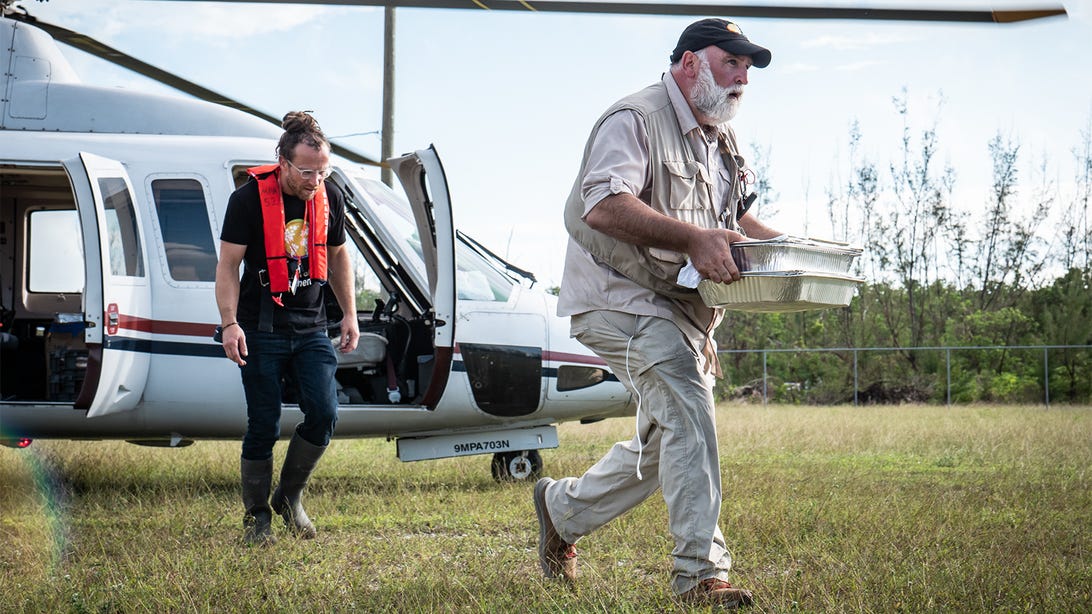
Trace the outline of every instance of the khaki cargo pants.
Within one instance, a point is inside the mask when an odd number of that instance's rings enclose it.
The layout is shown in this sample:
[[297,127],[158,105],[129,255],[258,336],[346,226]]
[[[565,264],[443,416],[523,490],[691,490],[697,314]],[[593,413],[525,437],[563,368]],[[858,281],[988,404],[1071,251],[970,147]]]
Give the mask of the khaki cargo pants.
[[721,484],[712,392],[713,376],[703,372],[698,340],[688,340],[676,325],[668,319],[609,311],[593,311],[571,317],[572,335],[606,361],[612,371],[639,399],[637,435],[631,440],[617,443],[581,477],[560,479],[546,491],[546,506],[560,536],[572,544],[645,500],[658,489],[662,490],[669,515],[669,527],[675,541],[672,590],[683,594],[705,578],[726,579],[732,561],[717,523],[721,504]]

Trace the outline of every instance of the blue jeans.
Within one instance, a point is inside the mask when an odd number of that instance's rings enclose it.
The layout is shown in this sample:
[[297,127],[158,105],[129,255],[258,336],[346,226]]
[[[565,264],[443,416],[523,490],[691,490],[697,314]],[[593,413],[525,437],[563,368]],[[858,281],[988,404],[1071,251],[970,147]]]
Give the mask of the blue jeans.
[[240,368],[247,405],[248,427],[242,443],[242,458],[250,460],[265,460],[272,457],[273,446],[279,437],[282,402],[282,378],[287,374],[293,375],[297,386],[299,405],[305,420],[296,427],[296,433],[312,445],[323,446],[328,444],[337,419],[337,401],[334,377],[337,365],[337,356],[330,340],[323,331],[298,335],[285,335],[247,330],[247,348],[246,365]]

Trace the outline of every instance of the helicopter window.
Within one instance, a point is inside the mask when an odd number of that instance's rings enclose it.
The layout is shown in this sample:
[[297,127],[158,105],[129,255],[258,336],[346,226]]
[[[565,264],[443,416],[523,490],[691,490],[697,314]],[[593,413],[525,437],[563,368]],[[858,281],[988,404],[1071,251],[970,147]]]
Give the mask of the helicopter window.
[[144,277],[142,248],[137,229],[134,207],[126,183],[122,178],[106,177],[98,180],[103,197],[107,230],[110,265],[111,273],[116,276]]
[[600,383],[606,379],[606,372],[600,368],[570,365],[563,365],[558,368],[557,385],[558,392],[572,391],[593,386]]
[[352,248],[349,252],[353,267],[356,293],[355,302],[359,310],[364,311],[371,310],[376,305],[376,299],[385,299],[386,295],[380,282],[374,271],[368,264],[361,253]]
[[511,297],[514,281],[493,266],[477,252],[467,246],[463,241],[459,239],[456,243],[456,284],[458,291],[457,298],[465,300],[506,302]]
[[29,292],[54,293],[81,293],[84,285],[84,274],[81,232],[77,210],[37,210],[28,215],[28,245],[29,249],[28,288]]
[[152,181],[151,185],[168,266],[170,277],[177,281],[214,281],[217,259],[202,186],[198,181],[190,179],[162,179]]

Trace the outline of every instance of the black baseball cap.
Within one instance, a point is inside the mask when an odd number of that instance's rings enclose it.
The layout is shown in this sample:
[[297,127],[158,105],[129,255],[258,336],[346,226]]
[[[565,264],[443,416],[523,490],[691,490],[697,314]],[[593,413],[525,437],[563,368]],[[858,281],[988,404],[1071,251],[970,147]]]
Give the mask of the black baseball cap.
[[697,51],[713,44],[732,54],[750,56],[755,67],[763,68],[769,65],[772,55],[770,51],[749,41],[737,25],[727,20],[716,18],[706,18],[693,23],[682,32],[677,45],[670,58],[671,63],[677,62],[685,51]]

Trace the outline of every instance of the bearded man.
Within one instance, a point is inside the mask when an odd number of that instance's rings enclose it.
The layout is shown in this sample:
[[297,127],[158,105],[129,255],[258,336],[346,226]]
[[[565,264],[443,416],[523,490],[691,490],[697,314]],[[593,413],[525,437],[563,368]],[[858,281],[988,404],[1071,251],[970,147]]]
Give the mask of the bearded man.
[[[337,346],[342,353],[350,353],[358,344],[359,328],[356,313],[353,269],[345,233],[345,198],[335,182],[325,180],[331,175],[329,143],[315,119],[304,111],[286,113],[281,126],[285,129],[276,147],[277,163],[249,168],[250,180],[230,195],[224,219],[214,293],[223,324],[216,330],[227,357],[239,366],[247,407],[248,422],[240,462],[245,543],[265,546],[276,542],[271,526],[273,511],[281,515],[290,533],[307,540],[316,536],[316,529],[302,506],[302,494],[333,434],[338,410],[335,380],[337,357],[327,333],[328,323],[322,286],[328,283],[343,314]],[[282,380],[290,373],[294,375],[303,422],[296,426],[283,461],[279,484],[271,496],[274,443],[279,439],[282,407]]]
[[731,253],[731,244],[747,237],[762,239],[780,235],[745,211],[743,178],[747,171],[729,124],[741,104],[750,68],[768,66],[772,53],[748,40],[735,24],[721,19],[703,19],[685,28],[670,58],[670,69],[658,83],[616,102],[595,124],[585,149],[581,167],[565,207],[566,228],[570,234],[558,306],[559,316],[571,316],[571,335],[599,355],[637,400],[636,436],[616,444],[581,477],[539,480],[533,494],[539,525],[539,556],[544,575],[574,581],[577,574],[575,542],[662,489],[674,541],[672,590],[682,602],[729,608],[752,604],[752,592],[732,586],[727,579],[732,560],[718,524],[722,496],[713,395],[714,379],[720,374],[712,332],[722,319],[722,310],[705,306],[696,292],[678,286],[676,276],[688,259],[704,278],[727,284],[741,277]]

